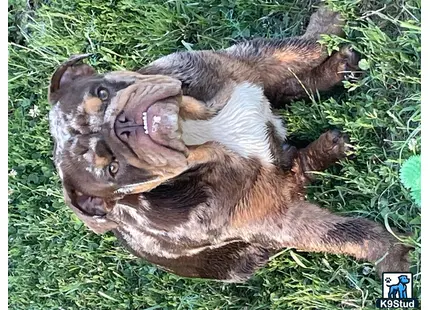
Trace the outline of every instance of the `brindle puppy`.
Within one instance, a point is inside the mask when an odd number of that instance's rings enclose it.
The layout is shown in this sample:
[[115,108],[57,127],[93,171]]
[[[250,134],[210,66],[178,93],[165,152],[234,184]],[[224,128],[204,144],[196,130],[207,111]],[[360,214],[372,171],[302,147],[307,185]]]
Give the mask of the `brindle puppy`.
[[313,178],[309,171],[321,171],[344,156],[346,137],[338,131],[327,132],[306,148],[281,150],[286,134],[280,119],[272,113],[270,105],[280,106],[288,100],[303,96],[310,92],[327,90],[345,79],[344,74],[357,66],[357,56],[346,47],[328,58],[326,49],[317,42],[321,34],[341,34],[342,22],[337,14],[321,7],[312,17],[306,33],[300,37],[276,40],[262,39],[241,43],[220,51],[179,52],[164,57],[135,72],[123,71],[98,74],[91,66],[79,62],[87,55],[74,57],[58,68],[51,79],[49,99],[53,106],[50,115],[51,131],[55,141],[55,163],[61,178],[67,203],[82,221],[97,234],[111,230],[136,255],[179,275],[231,281],[243,281],[250,277],[256,269],[264,265],[272,253],[288,246],[303,250],[345,254],[378,263],[378,271],[406,271],[409,267],[407,259],[408,249],[379,224],[362,218],[349,218],[336,215],[304,200],[305,186]]

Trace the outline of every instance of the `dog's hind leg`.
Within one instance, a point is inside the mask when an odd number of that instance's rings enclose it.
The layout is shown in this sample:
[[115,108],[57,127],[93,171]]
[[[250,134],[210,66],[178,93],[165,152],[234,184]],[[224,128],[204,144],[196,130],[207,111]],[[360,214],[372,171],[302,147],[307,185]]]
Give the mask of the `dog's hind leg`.
[[325,62],[309,71],[304,72],[296,75],[283,81],[282,88],[274,97],[274,101],[291,100],[311,95],[318,91],[327,91],[341,82],[345,80],[353,80],[358,78],[355,74],[358,69],[358,65],[359,57],[357,53],[351,50],[349,46],[345,46],[328,58]]
[[308,202],[302,201],[292,203],[278,214],[265,219],[265,224],[259,223],[260,233],[264,233],[269,240],[281,240],[283,247],[292,247],[300,250],[350,255],[358,259],[377,263],[377,270],[379,274],[383,272],[404,272],[409,271],[408,255],[410,248],[402,244],[380,224],[363,218],[351,218],[339,216]]
[[251,65],[260,72],[263,78],[276,73],[280,73],[280,78],[285,78],[304,71],[308,71],[320,65],[328,56],[326,47],[317,42],[323,34],[332,35],[344,36],[343,28],[344,22],[339,13],[333,12],[327,6],[322,6],[315,12],[311,16],[309,24],[304,35],[297,37],[278,39],[265,39],[261,38],[236,44],[226,50],[228,54]]
[[340,14],[331,10],[327,6],[323,6],[319,7],[317,11],[312,14],[307,28],[305,34],[301,36],[302,39],[313,40],[320,40],[322,35],[335,35],[343,37],[344,33],[342,28],[345,23]]
[[[142,74],[160,74],[174,77],[182,81],[182,87],[185,95],[189,95],[207,104],[222,91],[225,97],[225,89],[234,85],[246,82],[263,87],[265,94],[271,103],[279,106],[284,99],[305,94],[300,85],[289,80],[298,78],[303,79],[304,86],[312,90],[321,88],[325,89],[339,82],[337,73],[340,67],[334,64],[342,58],[337,56],[329,62],[327,48],[317,41],[322,34],[342,34],[343,23],[338,15],[325,8],[317,11],[311,18],[308,30],[302,37],[298,37],[278,39],[267,39],[263,38],[242,42],[220,51],[177,52],[161,58],[138,71]],[[326,62],[328,63],[315,71],[311,71]],[[309,74],[317,76],[313,79],[307,78]],[[321,77],[325,77],[324,83],[318,82]],[[336,75],[336,79],[327,74]]]

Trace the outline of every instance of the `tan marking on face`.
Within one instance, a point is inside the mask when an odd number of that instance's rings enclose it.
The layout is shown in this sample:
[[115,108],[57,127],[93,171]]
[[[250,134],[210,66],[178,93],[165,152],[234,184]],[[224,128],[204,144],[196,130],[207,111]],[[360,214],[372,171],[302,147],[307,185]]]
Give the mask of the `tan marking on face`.
[[98,168],[102,168],[108,165],[109,163],[109,159],[105,157],[97,156],[99,155],[95,154],[94,163],[95,167]]
[[85,100],[83,103],[84,109],[86,113],[91,115],[96,113],[99,112],[102,102],[99,98],[95,97],[91,97],[86,99]]

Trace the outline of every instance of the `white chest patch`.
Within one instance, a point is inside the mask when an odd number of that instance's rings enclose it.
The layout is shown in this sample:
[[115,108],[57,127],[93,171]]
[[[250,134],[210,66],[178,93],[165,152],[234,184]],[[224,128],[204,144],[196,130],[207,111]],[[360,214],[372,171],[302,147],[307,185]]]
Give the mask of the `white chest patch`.
[[267,123],[272,123],[279,138],[284,139],[286,135],[286,130],[283,125],[281,119],[273,114],[268,100],[264,95],[262,88],[256,85],[247,83],[237,85],[226,105],[222,109],[216,116],[209,120],[190,120],[182,121],[183,139],[186,145],[199,145],[211,141],[218,142],[233,151],[244,157],[256,157],[264,162],[269,163],[273,162],[273,156],[270,149],[270,145],[268,133]]

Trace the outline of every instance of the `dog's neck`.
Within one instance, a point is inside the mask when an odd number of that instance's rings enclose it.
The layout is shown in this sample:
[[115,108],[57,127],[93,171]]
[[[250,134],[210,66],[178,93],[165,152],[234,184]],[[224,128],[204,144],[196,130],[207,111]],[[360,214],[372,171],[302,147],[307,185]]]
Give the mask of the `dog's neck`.
[[200,120],[186,120],[181,122],[183,134],[183,139],[186,145],[200,145],[207,142],[212,141],[220,143],[229,149],[246,158],[253,157],[259,158],[263,163],[272,163],[274,159],[271,149],[269,130],[269,126],[273,126],[278,139],[284,140],[286,135],[286,131],[280,118],[275,116],[272,112],[269,102],[265,96],[261,87],[247,83],[243,83],[236,86],[232,94],[220,112],[214,117],[209,120],[204,121]]

